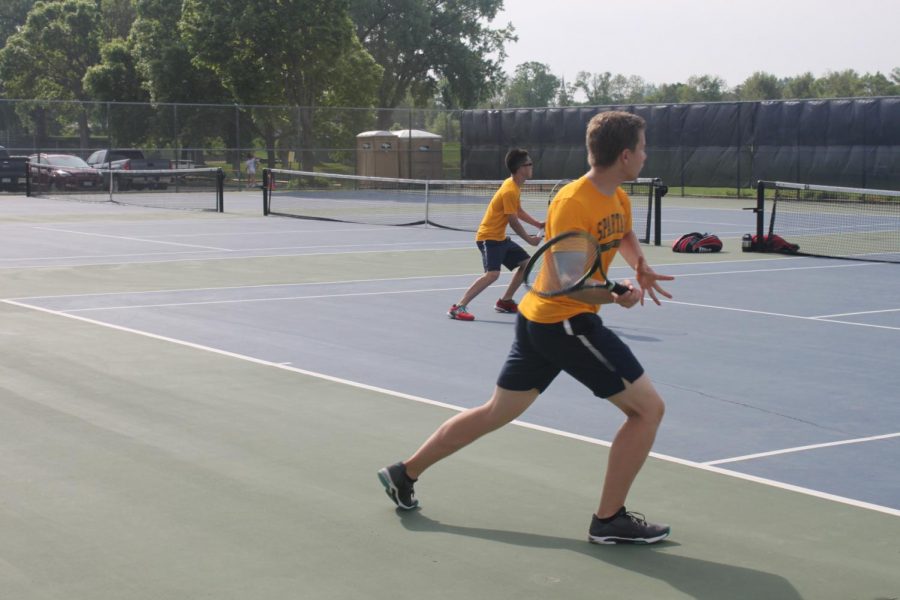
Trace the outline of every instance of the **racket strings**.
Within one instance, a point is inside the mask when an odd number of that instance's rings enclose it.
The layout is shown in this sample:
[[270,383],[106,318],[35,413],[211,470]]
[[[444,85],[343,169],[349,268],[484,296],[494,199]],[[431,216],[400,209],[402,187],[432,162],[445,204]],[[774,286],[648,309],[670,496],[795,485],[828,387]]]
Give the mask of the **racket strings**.
[[547,247],[542,254],[538,257],[531,274],[531,287],[539,293],[548,294],[558,293],[578,286],[584,282],[597,268],[600,258],[597,246],[589,240],[578,237],[564,239]]

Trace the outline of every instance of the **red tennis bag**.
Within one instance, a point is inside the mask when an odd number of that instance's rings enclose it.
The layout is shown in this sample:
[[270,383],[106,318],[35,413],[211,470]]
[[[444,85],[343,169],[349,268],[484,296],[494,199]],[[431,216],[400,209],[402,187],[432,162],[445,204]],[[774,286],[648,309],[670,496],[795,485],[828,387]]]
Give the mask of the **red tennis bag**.
[[675,252],[701,253],[710,252],[718,252],[722,250],[723,244],[719,237],[714,234],[696,232],[692,232],[682,236],[675,241],[671,249]]

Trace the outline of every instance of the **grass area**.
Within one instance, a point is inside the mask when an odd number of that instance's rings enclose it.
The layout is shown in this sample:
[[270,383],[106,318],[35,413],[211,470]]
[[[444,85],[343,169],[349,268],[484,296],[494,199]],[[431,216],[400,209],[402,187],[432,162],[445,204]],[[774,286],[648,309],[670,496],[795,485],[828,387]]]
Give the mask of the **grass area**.
[[683,187],[675,185],[668,184],[669,191],[667,195],[672,196],[680,196],[689,197],[694,196],[724,198],[737,198],[742,199],[755,198],[757,193],[755,188],[717,187],[703,187],[687,186]]

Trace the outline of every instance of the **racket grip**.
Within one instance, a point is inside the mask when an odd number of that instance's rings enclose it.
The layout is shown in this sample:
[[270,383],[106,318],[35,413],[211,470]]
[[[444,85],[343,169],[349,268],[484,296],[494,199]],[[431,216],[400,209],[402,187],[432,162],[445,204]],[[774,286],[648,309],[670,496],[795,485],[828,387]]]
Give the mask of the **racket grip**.
[[618,295],[622,295],[628,293],[631,289],[617,282],[614,282],[611,291]]

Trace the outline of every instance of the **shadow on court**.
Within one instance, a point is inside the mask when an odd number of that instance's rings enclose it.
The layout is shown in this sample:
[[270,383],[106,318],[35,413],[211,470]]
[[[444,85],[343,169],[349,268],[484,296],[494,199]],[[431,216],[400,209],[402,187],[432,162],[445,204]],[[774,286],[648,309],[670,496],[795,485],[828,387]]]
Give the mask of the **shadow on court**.
[[779,575],[725,563],[669,554],[665,550],[681,546],[676,542],[667,540],[655,545],[632,546],[622,545],[595,545],[581,540],[515,531],[459,526],[440,522],[425,515],[422,510],[408,511],[396,510],[404,527],[409,531],[439,533],[491,541],[518,547],[555,551],[569,551],[593,558],[609,565],[659,580],[698,600],[720,600],[727,597],[732,600],[758,600],[762,598],[785,600],[800,600],[802,596],[787,579]]

